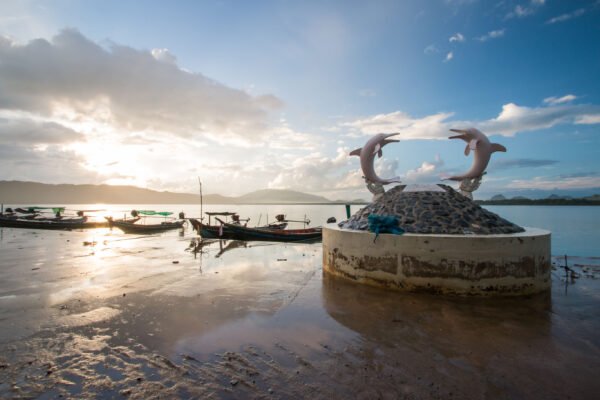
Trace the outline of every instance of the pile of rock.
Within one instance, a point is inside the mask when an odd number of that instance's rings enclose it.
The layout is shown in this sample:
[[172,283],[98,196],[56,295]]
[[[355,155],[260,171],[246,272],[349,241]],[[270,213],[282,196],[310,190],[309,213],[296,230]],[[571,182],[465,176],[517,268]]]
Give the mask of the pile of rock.
[[384,193],[380,198],[355,213],[350,219],[339,224],[340,228],[358,230],[368,230],[368,215],[373,214],[394,216],[398,218],[400,227],[407,233],[438,234],[505,234],[523,232],[523,228],[485,209],[448,186],[439,184],[443,191],[402,191],[406,186],[397,186]]

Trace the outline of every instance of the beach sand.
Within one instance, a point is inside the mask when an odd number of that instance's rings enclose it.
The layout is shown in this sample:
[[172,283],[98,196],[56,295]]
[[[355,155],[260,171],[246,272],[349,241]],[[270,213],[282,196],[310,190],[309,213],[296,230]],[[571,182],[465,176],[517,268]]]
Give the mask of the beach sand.
[[200,253],[192,232],[173,231],[153,236],[127,235],[105,229],[76,232],[35,231],[0,228],[0,398],[243,398],[480,399],[574,399],[597,398],[600,386],[600,259],[568,259],[569,265],[579,274],[577,279],[565,278],[562,258],[555,261],[552,292],[534,297],[482,299],[390,292],[323,276],[321,244],[281,244],[214,241],[203,246]]

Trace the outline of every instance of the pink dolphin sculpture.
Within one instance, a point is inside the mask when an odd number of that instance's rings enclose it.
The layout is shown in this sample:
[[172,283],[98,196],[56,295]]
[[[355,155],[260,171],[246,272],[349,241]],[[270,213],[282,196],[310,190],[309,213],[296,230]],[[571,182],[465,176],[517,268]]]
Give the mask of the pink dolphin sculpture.
[[352,156],[359,156],[362,170],[367,183],[378,183],[383,185],[395,182],[400,182],[399,177],[388,179],[382,179],[377,176],[374,169],[374,158],[376,154],[380,157],[382,157],[382,147],[389,143],[398,142],[400,140],[386,139],[392,136],[399,134],[397,133],[385,134],[381,133],[374,136],[366,142],[366,144],[361,148],[356,149],[349,153]]
[[455,129],[450,129],[450,131],[460,133],[460,135],[451,136],[450,139],[461,139],[467,142],[464,153],[467,157],[472,149],[474,152],[474,161],[470,169],[464,174],[447,178],[445,179],[450,180],[461,181],[465,179],[472,179],[482,176],[489,163],[492,153],[498,151],[505,152],[507,151],[505,147],[496,143],[491,143],[485,134],[474,128],[463,129],[465,130]]

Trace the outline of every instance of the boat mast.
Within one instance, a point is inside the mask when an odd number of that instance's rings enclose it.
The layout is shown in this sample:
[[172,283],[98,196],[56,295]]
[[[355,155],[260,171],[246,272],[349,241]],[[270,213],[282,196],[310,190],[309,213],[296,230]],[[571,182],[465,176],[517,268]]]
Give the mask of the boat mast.
[[202,189],[202,185],[199,175],[198,177],[199,186],[200,204],[200,211],[201,215],[200,216],[200,220],[202,221],[204,217],[203,210],[203,200]]

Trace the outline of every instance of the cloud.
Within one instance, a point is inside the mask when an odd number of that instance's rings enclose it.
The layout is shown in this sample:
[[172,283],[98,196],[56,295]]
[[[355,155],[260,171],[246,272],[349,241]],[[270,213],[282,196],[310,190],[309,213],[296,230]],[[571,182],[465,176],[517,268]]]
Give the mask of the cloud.
[[460,33],[456,33],[449,38],[449,41],[450,43],[455,42],[464,42],[466,39],[464,35]]
[[596,187],[600,187],[600,176],[581,176],[563,177],[555,176],[553,177],[537,177],[527,180],[512,180],[507,186],[508,188],[517,189],[539,189],[544,190],[567,189],[579,189]]
[[165,48],[160,48],[162,49],[152,49],[151,52],[152,55],[156,60],[176,65],[176,57]]
[[426,55],[430,55],[439,53],[440,51],[435,45],[431,44],[432,45],[428,45],[424,50],[424,52]]
[[448,62],[452,60],[454,58],[454,54],[451,50],[448,54],[447,52],[446,58],[445,56],[444,62]]
[[448,129],[473,126],[490,135],[512,136],[519,132],[534,131],[553,127],[560,124],[600,124],[600,106],[594,105],[555,105],[536,107],[526,107],[511,103],[502,106],[502,110],[495,118],[479,121],[451,120],[455,113],[450,112],[442,112],[418,118],[400,111],[384,114],[379,114],[351,121],[341,122],[338,126],[349,131],[349,135],[370,135],[382,132],[400,132],[400,139],[443,139],[448,137]]
[[440,180],[440,168],[444,166],[444,162],[438,153],[436,156],[434,161],[424,161],[421,166],[415,169],[409,170],[406,172],[403,178],[409,183],[414,182],[426,183],[429,182],[435,182]]
[[399,132],[402,139],[438,139],[447,136],[448,124],[447,119],[451,117],[454,113],[439,113],[419,118],[415,118],[406,113],[399,111],[386,114],[380,114],[349,122],[342,122],[340,125],[344,128],[348,129],[352,132],[356,132],[366,135],[371,135],[382,132]]
[[484,42],[493,39],[499,38],[504,36],[506,29],[498,29],[500,30],[496,30],[490,31],[486,34],[476,38],[477,41]]
[[544,103],[553,105],[571,102],[578,98],[574,95],[570,94],[566,95],[558,98],[556,97],[549,97],[544,99],[543,101]]
[[576,116],[575,121],[576,124],[589,125],[596,124],[600,124],[600,112],[598,112],[594,114],[585,114]]
[[581,8],[569,13],[562,14],[560,15],[552,18],[546,21],[547,24],[553,24],[566,21],[583,15],[585,13],[585,9]]
[[376,96],[376,92],[374,90],[370,89],[363,89],[359,91],[359,95],[362,97],[374,97]]
[[15,118],[9,119],[0,117],[0,143],[17,144],[27,144],[31,145],[38,144],[54,144],[67,143],[84,140],[84,135],[64,126],[54,122],[37,121],[30,119]]
[[25,111],[49,118],[60,114],[74,119],[81,118],[92,110],[103,109],[102,119],[95,119],[127,131],[153,130],[167,132],[184,137],[209,135],[251,140],[262,136],[269,121],[269,112],[281,106],[282,102],[272,95],[252,96],[243,91],[228,87],[201,74],[186,71],[176,66],[176,59],[165,49],[156,49],[150,52],[116,44],[103,47],[91,41],[75,30],[63,30],[50,41],[37,39],[23,45],[5,40],[0,41],[0,80],[3,86],[0,96],[0,109]]
[[558,160],[536,159],[503,159],[501,160],[493,161],[492,168],[500,170],[502,169],[519,168],[533,168],[554,165],[558,163]]
[[[339,188],[346,188],[350,186],[365,185],[361,177],[354,174],[350,174],[343,177],[338,176],[343,166],[349,166],[351,161],[348,148],[339,147],[336,152],[336,156],[332,158],[323,155],[319,153],[314,153],[307,156],[295,158],[289,165],[278,165],[277,174],[268,184],[268,188],[287,189],[302,189],[306,191],[324,191]],[[302,187],[297,187],[300,183]]]
[[514,17],[521,18],[529,16],[535,14],[541,6],[545,5],[545,0],[531,0],[528,5],[524,5],[520,4],[515,6],[512,12],[508,13],[506,16],[507,19],[514,18]]
[[479,0],[444,0],[445,3],[449,5],[456,6],[460,6],[465,5],[472,4],[478,1]]
[[560,124],[567,123],[581,124],[587,122],[582,122],[581,117],[589,116],[586,118],[600,116],[600,107],[589,105],[566,105],[543,107],[524,107],[511,103],[504,105],[500,114],[496,118],[481,122],[478,125],[482,130],[491,134],[498,134],[506,136],[512,136],[518,132],[533,131],[552,127]]
[[598,173],[594,171],[588,171],[586,172],[578,172],[558,175],[558,178],[563,179],[576,178],[589,177],[594,176],[598,176]]
[[85,158],[71,150],[66,150],[58,145],[50,145],[40,149],[25,145],[4,144],[0,142],[0,169],[2,173],[2,179],[9,180],[21,180],[38,181],[48,183],[88,183],[97,181],[99,175],[95,172],[85,168]]

